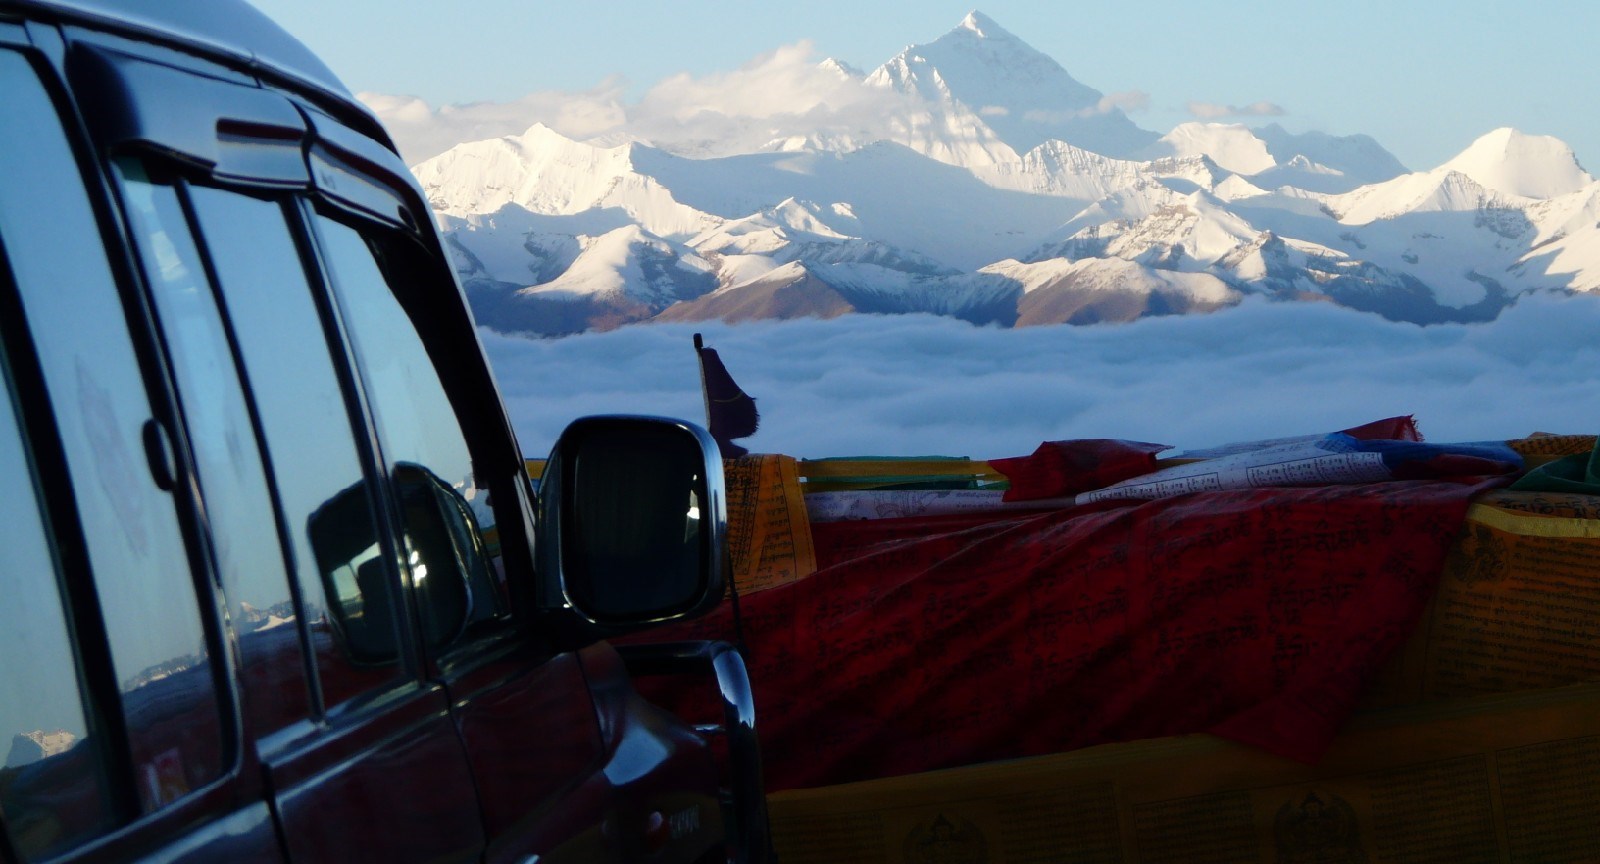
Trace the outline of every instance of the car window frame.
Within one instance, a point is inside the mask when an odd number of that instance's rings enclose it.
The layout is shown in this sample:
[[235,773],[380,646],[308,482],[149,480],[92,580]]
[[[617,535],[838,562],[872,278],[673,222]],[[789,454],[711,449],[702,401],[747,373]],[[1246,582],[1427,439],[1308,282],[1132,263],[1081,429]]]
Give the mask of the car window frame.
[[[318,218],[332,219],[366,237],[376,234],[395,236],[414,246],[458,294],[459,290],[440,251],[420,227],[407,218],[385,218],[388,213],[408,213],[405,200],[394,191],[369,182],[362,186],[360,200],[348,193],[332,197],[316,185],[309,189],[265,187],[229,177],[207,176],[185,160],[175,160],[161,169],[174,172],[184,206],[191,215],[191,233],[215,285],[218,251],[192,201],[191,190],[200,187],[271,202],[281,206],[287,228],[299,248],[301,269],[316,305],[346,408],[352,419],[351,434],[373,504],[381,556],[402,602],[400,662],[410,673],[406,682],[396,682],[396,688],[410,687],[410,681],[428,680],[528,644],[531,628],[515,595],[519,578],[531,588],[532,568],[515,562],[532,560],[531,537],[529,498],[512,491],[509,504],[496,506],[499,527],[511,535],[502,541],[510,550],[506,566],[521,569],[522,575],[512,579],[503,622],[439,651],[430,650],[422,637],[421,609],[405,575],[403,508],[381,440],[381,425],[372,404],[361,356],[340,303],[335,272],[316,228]],[[476,465],[484,451],[505,450],[515,473],[501,471],[491,486],[511,491],[526,470],[509,434],[482,444],[474,436],[495,431],[492,420],[470,407],[471,393],[494,393],[483,362],[484,377],[463,387],[452,386],[462,377],[472,378],[472,363],[441,364],[434,341],[418,335],[436,372],[446,384],[445,392]],[[316,713],[329,723],[369,702],[382,703],[385,688],[371,694],[329,703],[317,697]],[[269,469],[268,481],[280,529],[294,530],[286,524],[281,495]],[[298,608],[304,610],[303,594],[317,589],[298,576],[291,578]],[[245,368],[246,399],[255,418],[262,411]],[[271,465],[271,441],[258,419],[257,438]],[[321,182],[328,182],[329,167],[362,162],[322,159]],[[224,315],[235,350],[241,350],[232,331],[237,325],[224,300]],[[467,314],[448,302],[429,304],[448,314]],[[316,121],[318,130],[327,131],[333,121],[323,116]],[[354,132],[345,128],[341,143],[348,145]],[[377,205],[383,198],[392,198],[392,205]],[[307,651],[308,663],[314,664],[314,652]],[[318,144],[307,144],[308,151],[319,151]],[[142,151],[141,157],[160,159]]]
[[[448,692],[413,661],[415,637],[407,614],[397,615],[399,650],[395,660],[383,667],[397,672],[368,690],[350,693],[337,702],[326,698],[310,726],[257,741],[285,851],[292,854],[307,835],[300,830],[324,808],[326,795],[335,794],[341,783],[373,782],[375,763],[394,764],[398,749],[411,748],[407,759],[423,759],[438,790],[452,790],[451,801],[469,802],[474,790],[449,713]],[[345,489],[358,489],[373,521],[373,536],[390,577],[399,579],[392,563],[397,547],[386,512],[390,495],[376,482],[369,444],[373,429],[350,377],[352,356],[301,215],[313,198],[304,191],[242,187],[182,171],[176,182],[193,217],[194,238],[213,275],[213,290],[226,282],[219,256],[226,255],[221,234],[208,221],[205,211],[234,197],[249,198],[262,206],[256,217],[264,219],[269,207],[282,242],[292,247],[298,272],[286,290],[305,291],[306,310],[294,343],[324,355],[315,362],[326,369],[342,435],[349,435],[354,483]],[[298,592],[325,596],[319,573],[304,574],[293,552],[286,552],[285,578],[298,585]],[[247,403],[259,419],[267,411],[250,377],[251,363],[241,363]],[[303,513],[288,514],[276,479],[269,481],[277,524],[286,525]],[[240,327],[242,311],[228,301],[235,299],[224,286],[218,293],[229,326]],[[472,799],[470,810],[452,809],[451,817],[481,827],[479,803]],[[266,454],[269,478],[278,473],[271,461],[272,442],[261,421],[258,442]],[[296,627],[303,639],[311,622],[302,604]],[[203,207],[194,196],[202,189],[221,197]],[[308,655],[312,678],[322,673],[318,657]],[[395,789],[404,789],[408,777],[394,777]],[[235,333],[231,343],[240,353],[246,350]],[[228,213],[224,206],[211,211],[212,220]],[[295,542],[311,542],[295,528]],[[466,833],[456,832],[463,842],[474,842]],[[287,269],[276,274],[287,281]]]
[[[113,828],[53,855],[52,861],[92,859],[112,848],[143,848],[189,829],[208,814],[231,812],[260,795],[253,751],[241,734],[239,706],[233,684],[236,662],[222,624],[220,596],[201,503],[190,483],[188,441],[178,420],[171,369],[154,327],[140,268],[131,251],[120,201],[100,159],[102,152],[85,126],[64,67],[68,44],[61,29],[29,22],[25,27],[26,45],[12,41],[10,28],[0,29],[0,50],[14,51],[28,62],[51,105],[75,167],[72,177],[85,199],[96,230],[79,242],[94,245],[104,258],[123,332],[128,337],[152,417],[164,430],[173,472],[172,502],[211,672],[223,756],[218,774],[174,800],[145,811],[139,803],[127,721],[122,708],[113,655],[82,522],[71,488],[69,460],[58,433],[43,373],[29,343],[11,355],[27,354],[27,362],[14,362],[22,421],[39,472],[60,482],[46,483],[41,495],[69,597],[68,616],[96,720],[106,736],[116,814]],[[9,322],[22,331],[30,328],[19,304]]]
[[[373,206],[375,191],[369,186],[359,207],[345,199],[312,194],[302,205],[299,220],[312,247],[327,298],[338,321],[336,329],[359,401],[377,484],[382,490],[387,513],[384,525],[396,544],[396,564],[400,568],[411,634],[410,647],[430,679],[451,675],[527,645],[532,629],[513,595],[518,578],[508,575],[507,613],[494,626],[441,649],[430,648],[423,637],[421,602],[407,577],[404,559],[405,531],[401,493],[395,485],[395,472],[402,464],[386,454],[382,440],[382,420],[374,407],[369,378],[340,301],[339,277],[317,225],[319,219],[327,219],[348,227],[370,243],[374,234],[388,234],[398,242],[413,243],[430,262],[448,273],[447,265],[416,225],[374,216],[375,212],[390,212]],[[436,341],[419,332],[417,336],[442,383],[475,467],[485,463],[490,443],[476,441],[482,425],[464,402],[467,398],[449,367],[442,367]],[[524,513],[520,501],[496,506],[497,527],[516,531]],[[385,271],[385,284],[415,324],[412,308],[396,290]],[[488,476],[484,488],[494,495],[508,486]],[[518,550],[512,549],[505,566],[512,567]],[[532,569],[522,576],[531,587]],[[403,210],[404,202],[397,198],[395,206]]]
[[[93,764],[100,778],[101,818],[109,822],[96,831],[76,838],[56,854],[68,854],[129,823],[136,810],[129,787],[131,759],[127,757],[124,734],[117,727],[121,710],[108,702],[107,694],[114,692],[115,676],[93,592],[85,589],[89,572],[87,554],[71,493],[65,452],[56,430],[56,425],[8,256],[4,239],[0,236],[0,394],[15,425],[10,429],[0,428],[0,436],[15,434],[25,466],[24,477],[10,478],[23,484],[23,493],[37,508],[39,540],[52,567],[48,576],[56,582],[62,629],[70,653],[71,679],[86,730],[83,738],[93,749]],[[0,810],[0,860],[21,862],[26,860],[12,834],[14,823]]]
[[263,456],[278,534],[286,565],[285,573],[296,607],[299,633],[313,693],[313,723],[339,725],[346,717],[372,713],[393,696],[416,689],[423,680],[419,664],[412,659],[409,627],[401,615],[394,658],[377,663],[378,667],[393,666],[396,674],[354,693],[329,694],[323,686],[326,670],[320,665],[309,629],[313,623],[307,611],[313,606],[333,604],[318,573],[303,573],[294,547],[311,541],[288,512],[282,485],[285,454],[274,452],[276,445],[257,384],[252,379],[251,353],[238,335],[238,310],[229,306],[229,293],[218,258],[227,255],[192,193],[199,187],[222,195],[247,197],[276,208],[286,237],[293,245],[304,289],[315,314],[315,335],[327,348],[327,364],[346,425],[333,434],[348,435],[359,477],[346,491],[360,490],[367,500],[379,557],[384,561],[385,580],[396,591],[397,553],[373,467],[370,421],[351,373],[349,351],[301,216],[306,196],[294,190],[263,190],[180,173],[178,183],[183,204],[194,216],[194,238],[218,292],[231,344],[240,357],[246,404],[254,420],[258,446]]
[[[292,607],[300,682],[305,691],[300,712],[269,730],[254,727],[255,713],[244,703],[251,698],[242,666],[252,659],[244,655],[237,619],[229,612],[229,640],[240,647],[240,676],[235,683],[244,729],[244,738],[258,742],[275,737],[292,738],[306,733],[305,724],[317,722],[316,682],[303,627],[299,580],[292,577],[292,551],[284,541],[287,534],[271,462],[264,447],[265,436],[258,406],[249,388],[235,327],[221,294],[216,263],[202,231],[190,192],[192,184],[181,174],[156,165],[157,176],[150,176],[151,162],[147,157],[125,156],[110,160],[110,173],[121,195],[127,196],[126,185],[140,182],[157,189],[166,188],[180,214],[181,225],[162,225],[183,232],[182,242],[194,253],[198,287],[210,295],[203,303],[216,315],[218,331],[227,353],[222,374],[229,379],[246,420],[243,430],[255,463],[250,468],[261,482],[261,498],[274,529],[271,545],[276,549],[281,587]],[[193,347],[174,344],[188,338],[172,331],[184,329],[178,321],[167,321],[161,298],[151,297],[156,329],[160,332],[175,372]],[[222,572],[219,560],[215,573],[225,601],[231,604],[242,598],[229,597],[230,578]],[[194,481],[202,496],[206,496],[206,471],[195,454]],[[135,163],[146,176],[130,178],[123,162]],[[192,437],[195,433],[185,408],[185,431]],[[207,526],[217,527],[207,502]],[[142,249],[140,238],[129,236],[136,251]],[[189,400],[181,388],[177,396],[181,405]],[[130,232],[139,230],[130,217]],[[222,545],[229,541],[219,538],[211,542]],[[198,401],[207,394],[195,394]]]

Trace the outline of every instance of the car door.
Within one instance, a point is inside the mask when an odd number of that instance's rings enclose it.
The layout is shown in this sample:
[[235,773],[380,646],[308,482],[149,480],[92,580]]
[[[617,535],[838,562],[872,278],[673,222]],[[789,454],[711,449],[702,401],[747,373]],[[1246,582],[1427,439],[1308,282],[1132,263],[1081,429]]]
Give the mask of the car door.
[[339,207],[311,207],[306,216],[352,352],[397,522],[406,590],[427,677],[445,686],[483,809],[487,861],[586,862],[650,857],[663,863],[696,859],[722,841],[715,768],[707,748],[686,726],[640,700],[613,650],[601,643],[576,652],[560,650],[534,611],[529,485],[465,305],[436,243],[412,226],[416,199],[393,180],[401,169],[393,158],[313,110],[307,114],[317,137],[311,152],[315,178],[352,192]]
[[52,27],[0,23],[0,178],[0,448],[7,487],[3,519],[7,599],[1,624],[0,733],[8,749],[0,781],[0,850],[18,862],[220,858],[264,863],[283,859],[252,751],[241,739],[232,682],[235,659],[224,635],[202,501],[194,488],[180,408],[100,175],[89,158],[62,71],[67,41]]
[[315,196],[304,154],[307,124],[292,102],[224,69],[201,68],[197,61],[133,57],[130,46],[103,49],[86,38],[74,46],[74,83],[85,92],[119,94],[124,109],[92,123],[103,154],[110,160],[149,281],[172,302],[157,303],[173,353],[219,360],[194,378],[199,392],[189,413],[196,422],[236,432],[232,451],[221,443],[209,481],[237,483],[225,461],[262,480],[265,492],[216,497],[209,519],[220,529],[250,525],[251,539],[238,538],[227,558],[241,568],[227,574],[240,649],[267,674],[245,674],[247,718],[289,856],[298,860],[475,861],[484,846],[476,796],[442,686],[424,679],[402,598],[402,553],[351,361],[304,222]]
[[409,583],[430,674],[446,686],[482,803],[489,860],[592,861],[616,860],[617,839],[604,823],[611,804],[604,780],[600,728],[578,656],[552,651],[529,616],[514,607],[512,585],[531,589],[528,510],[518,455],[479,355],[472,349],[471,330],[444,260],[404,229],[347,213],[315,213],[315,234],[350,336],[361,357],[361,377],[401,519]]

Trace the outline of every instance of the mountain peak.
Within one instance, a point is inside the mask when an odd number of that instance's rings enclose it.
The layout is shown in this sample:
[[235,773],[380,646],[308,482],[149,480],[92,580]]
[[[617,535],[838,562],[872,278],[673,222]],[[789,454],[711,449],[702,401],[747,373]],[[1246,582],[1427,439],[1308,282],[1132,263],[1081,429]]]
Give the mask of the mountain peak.
[[566,137],[541,121],[537,121],[530,126],[521,134],[515,137],[518,142],[536,146],[548,142],[554,142],[566,144],[575,143],[572,139]]
[[827,57],[817,65],[819,69],[836,75],[842,79],[858,81],[864,77],[864,73],[850,64],[836,58]]
[[866,83],[922,97],[930,105],[956,116],[957,123],[969,123],[963,114],[971,114],[1019,154],[1055,137],[1104,155],[1124,156],[1158,137],[1136,127],[1099,91],[1077,81],[1056,61],[1009,32],[983,13],[973,10],[955,28],[932,42],[912,45],[869,75]]
[[1016,40],[1014,36],[999,25],[991,18],[976,9],[966,15],[953,32],[969,31],[979,38],[992,39],[1003,39]]
[[1501,127],[1483,135],[1437,170],[1458,172],[1495,191],[1526,198],[1547,199],[1574,191],[1595,181],[1579,164],[1574,153],[1566,143],[1552,136],[1529,135],[1511,127]]
[[1094,108],[1103,94],[1072,79],[1056,61],[1011,34],[981,12],[973,11],[955,28],[932,42],[911,45],[876,71],[872,76],[877,82],[907,92],[921,92],[933,101],[955,97],[975,109],[990,106],[1019,109],[1029,106],[1071,112]]

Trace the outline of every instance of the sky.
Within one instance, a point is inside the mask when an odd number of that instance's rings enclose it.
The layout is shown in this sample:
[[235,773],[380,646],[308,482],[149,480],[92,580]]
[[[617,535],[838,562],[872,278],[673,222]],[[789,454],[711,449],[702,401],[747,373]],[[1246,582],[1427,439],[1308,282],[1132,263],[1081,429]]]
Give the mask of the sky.
[[[1129,4],[992,0],[974,7],[975,0],[820,0],[779,4],[706,0],[682,5],[614,0],[601,11],[593,4],[477,0],[447,5],[406,0],[252,0],[321,55],[354,92],[418,97],[433,108],[478,103],[516,103],[529,97],[618,92],[623,100],[636,100],[666,80],[715,80],[778,50],[798,49],[817,61],[831,56],[868,71],[910,44],[933,41],[976,8],[1057,61],[1079,81],[1107,93],[1146,93],[1149,107],[1129,116],[1157,133],[1195,117],[1190,104],[1246,107],[1268,102],[1284,112],[1269,118],[1292,130],[1371,135],[1414,171],[1436,167],[1486,132],[1504,125],[1566,140],[1592,174],[1600,169],[1600,72],[1592,61],[1594,33],[1600,33],[1600,5],[1588,0],[1560,0],[1515,6],[1486,0],[1438,2],[1231,3],[1224,5],[1161,0]],[[1258,122],[1259,117],[1223,116],[1206,119]]]
[[1116,438],[1194,449],[1268,438],[1327,433],[1392,416],[1414,415],[1426,440],[1442,443],[1510,439],[1540,432],[1592,435],[1600,424],[1600,296],[1526,296],[1491,325],[1411,325],[1323,303],[1273,303],[1256,298],[1215,314],[1140,319],[1132,323],[1002,329],[931,316],[850,315],[840,319],[740,324],[650,324],[543,341],[481,333],[524,453],[542,458],[570,419],[593,413],[640,413],[700,420],[705,416],[691,334],[700,331],[762,413],[759,431],[742,442],[752,450],[803,457],[944,455],[982,459],[1026,455],[1045,440]]

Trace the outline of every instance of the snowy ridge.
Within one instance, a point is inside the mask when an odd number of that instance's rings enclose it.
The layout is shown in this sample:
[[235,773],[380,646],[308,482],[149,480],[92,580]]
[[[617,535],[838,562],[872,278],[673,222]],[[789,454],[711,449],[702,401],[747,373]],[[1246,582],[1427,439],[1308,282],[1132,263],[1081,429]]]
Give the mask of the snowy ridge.
[[1468,175],[1442,167],[1431,171],[1407,175],[1327,199],[1327,207],[1345,224],[1362,225],[1411,213],[1472,211],[1484,208],[1516,206],[1514,200],[1485,187]]
[[1555,137],[1526,135],[1507,126],[1483,135],[1465,150],[1436,170],[1455,171],[1470,177],[1485,188],[1513,197],[1547,199],[1577,191],[1596,179],[1582,169],[1569,146]]
[[621,210],[656,234],[672,235],[695,233],[713,222],[710,216],[678,203],[660,184],[634,170],[634,154],[640,143],[604,148],[572,141],[538,123],[521,136],[463,144],[412,169],[435,211],[448,217],[495,212],[510,204],[536,214],[564,215],[611,208]]
[[1290,133],[1276,122],[1251,130],[1266,146],[1268,151],[1279,164],[1287,169],[1299,159],[1336,173],[1344,180],[1331,186],[1326,179],[1318,184],[1328,188],[1317,188],[1310,191],[1342,192],[1407,173],[1407,169],[1375,140],[1365,135],[1335,136],[1315,131],[1297,134]]
[[1256,294],[1283,301],[1322,300],[1416,323],[1489,320],[1527,291],[1600,291],[1600,186],[1562,141],[1505,128],[1486,133],[1442,166],[1410,173],[1372,138],[1216,123],[1184,123],[1162,136],[1137,128],[1111,100],[981,13],[973,12],[936,41],[912,45],[867,75],[831,59],[807,70],[873,113],[853,126],[830,108],[773,105],[771,121],[733,117],[706,139],[678,136],[660,148],[639,140],[575,141],[537,124],[519,136],[464,143],[415,167],[480,322],[500,331],[554,335],[648,320],[699,320],[928,312],[1007,326],[1061,322],[1087,323],[1209,311]]
[[1600,291],[1600,180],[1574,192],[1529,208],[1529,216],[1537,231],[1530,250],[1511,268],[1513,272],[1531,282],[1580,291]]
[[572,141],[538,123],[520,136],[465,143],[412,169],[437,213],[456,216],[492,212],[511,202],[536,213],[568,213],[582,211],[601,199],[621,177],[630,172],[628,145],[601,148]]
[[953,271],[924,256],[903,251],[884,243],[841,234],[822,221],[824,215],[848,224],[856,219],[842,204],[826,212],[822,207],[788,198],[778,205],[748,217],[727,222],[688,241],[689,246],[705,255],[736,256],[746,260],[737,265],[741,270],[762,259],[770,267],[801,260],[812,264],[869,263],[911,273],[948,273]]
[[1505,209],[1527,207],[1537,200],[1553,198],[1575,192],[1596,181],[1579,164],[1568,145],[1549,136],[1532,136],[1504,127],[1480,137],[1458,155],[1431,171],[1409,174],[1330,199],[1329,206],[1348,224],[1362,224],[1408,212],[1427,210],[1467,210],[1490,207]]
[[[1081,213],[1068,227],[1093,221],[1062,242],[1045,248],[1049,252],[1033,254],[1030,261],[1071,251],[1070,257],[1113,257],[1135,261],[1168,270],[1197,271],[1205,269],[1236,248],[1253,242],[1261,233],[1241,217],[1227,210],[1220,200],[1201,190],[1185,195],[1158,187],[1143,194],[1124,193],[1095,206],[1096,217],[1085,218]],[[1112,203],[1121,216],[1104,222],[1094,222]]]
[[1027,263],[1009,259],[983,268],[980,272],[1003,276],[1019,283],[1024,293],[1030,294],[1074,278],[1080,288],[1099,291],[1136,290],[1147,292],[1165,290],[1183,294],[1201,302],[1223,305],[1238,301],[1238,293],[1221,280],[1208,274],[1172,272],[1141,266],[1136,262],[1118,259],[1088,259],[1073,261],[1058,258],[1034,263]]
[[1193,122],[1181,124],[1149,147],[1141,154],[1148,158],[1206,156],[1225,170],[1246,176],[1261,173],[1276,167],[1277,162],[1268,151],[1266,144],[1243,125]]
[[629,225],[584,241],[582,249],[572,263],[561,275],[546,283],[520,289],[519,294],[571,300],[599,295],[614,294],[664,306],[689,294],[701,293],[685,288],[685,283],[703,282],[713,270],[706,261],[659,238],[650,236],[637,226]]
[[1033,149],[1015,162],[974,169],[973,174],[995,188],[1090,201],[1095,200],[1125,189],[1137,187],[1153,179],[1175,179],[1184,181],[1196,188],[1212,188],[1220,181],[1218,166],[1205,155],[1159,158],[1151,161],[1139,162],[1103,156],[1058,140],[1049,140]]

